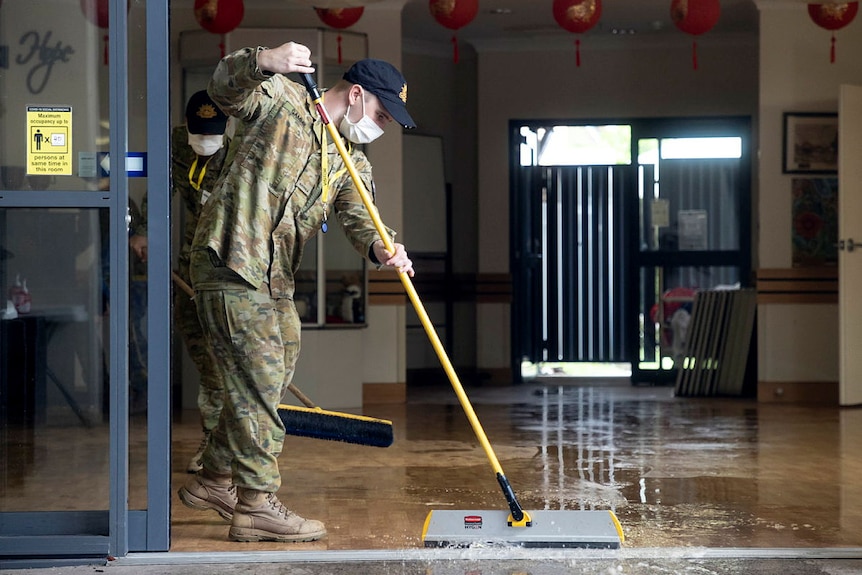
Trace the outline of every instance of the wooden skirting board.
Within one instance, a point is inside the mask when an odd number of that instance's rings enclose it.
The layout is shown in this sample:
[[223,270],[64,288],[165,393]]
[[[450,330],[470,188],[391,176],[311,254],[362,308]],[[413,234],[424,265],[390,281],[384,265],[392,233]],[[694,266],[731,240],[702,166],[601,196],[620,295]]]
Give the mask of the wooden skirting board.
[[793,304],[838,303],[838,267],[812,267],[810,268],[762,268],[757,270],[757,304]]
[[[481,303],[511,303],[512,293],[511,275],[507,274],[455,274],[448,282],[445,274],[432,272],[423,274],[420,270],[411,280],[422,302],[457,301],[475,301]],[[397,272],[389,269],[368,273],[369,305],[404,305],[409,303],[403,286]]]
[[838,382],[834,381],[814,382],[778,382],[758,381],[757,400],[764,403],[786,403],[839,405],[839,391]]
[[362,397],[363,405],[374,404],[401,404],[406,403],[406,383],[365,383],[362,387]]

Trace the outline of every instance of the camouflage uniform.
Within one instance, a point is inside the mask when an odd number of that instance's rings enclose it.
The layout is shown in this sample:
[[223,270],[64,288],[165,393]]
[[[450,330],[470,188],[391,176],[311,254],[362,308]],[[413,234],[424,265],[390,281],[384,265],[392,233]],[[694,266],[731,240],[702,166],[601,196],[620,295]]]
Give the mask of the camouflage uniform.
[[[321,142],[326,136],[330,184],[327,206],[357,251],[366,258],[379,236],[340,157],[304,88],[282,75],[266,75],[257,67],[257,55],[262,48],[245,48],[226,56],[219,64],[210,83],[209,94],[224,112],[240,120],[229,148],[223,177],[201,214],[193,245],[191,273],[200,318],[217,358],[216,369],[221,373],[226,394],[221,419],[201,460],[206,471],[222,474],[231,472],[235,486],[275,493],[281,484],[277,461],[284,439],[284,429],[276,409],[293,375],[300,348],[300,320],[294,304],[294,274],[298,270],[306,241],[316,235],[324,219],[321,180]],[[351,158],[367,189],[371,189],[371,166],[363,153],[351,148]]]
[[[201,209],[214,188],[226,156],[226,148],[222,148],[204,160],[200,159],[188,143],[188,130],[185,124],[174,128],[171,135],[172,181],[172,196],[179,193],[184,206],[183,221],[183,236],[178,257],[177,273],[186,283],[191,284],[189,270],[191,246]],[[182,337],[187,350],[200,375],[200,386],[197,399],[203,432],[208,433],[217,425],[223,402],[221,382],[217,372],[213,367],[214,361],[208,344],[204,336],[194,301],[181,289],[174,289],[173,320]],[[135,234],[147,236],[146,218],[135,229]],[[147,213],[147,196],[144,196],[142,212]],[[197,158],[197,164],[191,172]]]

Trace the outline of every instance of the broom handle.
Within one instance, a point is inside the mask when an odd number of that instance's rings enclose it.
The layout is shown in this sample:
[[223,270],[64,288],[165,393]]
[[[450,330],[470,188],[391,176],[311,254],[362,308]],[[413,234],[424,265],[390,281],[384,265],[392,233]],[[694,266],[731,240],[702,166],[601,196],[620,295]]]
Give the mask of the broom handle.
[[[398,274],[404,288],[443,367],[471,425],[490,462],[509,505],[514,525],[524,525],[530,522],[530,518],[521,508],[472,406],[416,291],[409,276],[405,271]],[[322,120],[342,159],[387,251],[394,254],[395,247],[344,145],[323,104],[323,99],[314,79],[310,74],[299,74]]]
[[[174,282],[178,287],[192,299],[195,297],[195,292],[193,289],[179,274],[172,270],[171,275]],[[317,407],[303,392],[292,383],[289,383],[287,387],[289,391],[307,407],[313,409]]]
[[190,299],[194,299],[195,295],[196,295],[192,287],[176,272],[172,270],[171,273],[172,279],[176,285],[182,289],[182,291],[188,295]]

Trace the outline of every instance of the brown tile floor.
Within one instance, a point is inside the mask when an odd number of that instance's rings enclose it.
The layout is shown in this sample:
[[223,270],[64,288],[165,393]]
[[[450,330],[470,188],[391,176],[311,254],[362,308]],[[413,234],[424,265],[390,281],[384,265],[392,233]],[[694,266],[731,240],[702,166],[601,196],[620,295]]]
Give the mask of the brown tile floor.
[[[795,548],[862,547],[862,411],[855,409],[760,404],[750,399],[698,399],[673,397],[673,388],[571,383],[552,380],[513,387],[467,389],[471,402],[524,509],[612,509],[618,516],[627,537],[624,547]],[[283,477],[280,499],[303,515],[325,521],[330,533],[323,541],[301,544],[227,542],[228,527],[216,514],[189,510],[175,499],[172,508],[172,552],[399,549],[420,547],[422,524],[430,509],[506,509],[506,504],[493,473],[447,381],[437,386],[410,390],[408,405],[368,405],[362,413],[394,421],[395,444],[383,449],[289,436],[280,459]],[[185,466],[199,440],[196,414],[189,412],[180,417],[173,429],[173,492],[186,480]]]

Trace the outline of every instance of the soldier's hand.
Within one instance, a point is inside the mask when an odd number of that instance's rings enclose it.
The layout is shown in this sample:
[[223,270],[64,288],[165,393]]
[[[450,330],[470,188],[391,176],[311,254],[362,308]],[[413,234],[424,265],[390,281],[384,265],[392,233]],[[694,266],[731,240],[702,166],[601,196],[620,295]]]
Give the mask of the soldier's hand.
[[258,54],[257,63],[259,68],[263,71],[275,73],[286,74],[294,72],[301,73],[313,73],[314,71],[310,57],[311,53],[310,49],[304,45],[293,42],[288,42],[276,48],[263,50]]
[[373,245],[374,253],[377,260],[386,266],[396,268],[399,273],[406,273],[412,278],[415,273],[412,266],[412,261],[408,258],[406,250],[402,243],[394,243],[395,253],[393,254],[386,250],[382,241],[378,239]]

